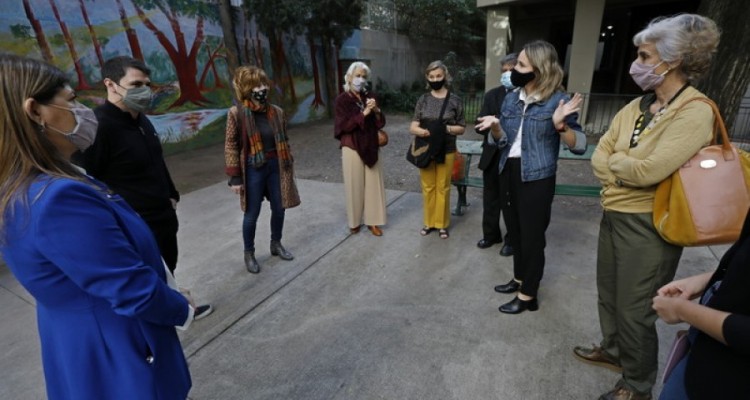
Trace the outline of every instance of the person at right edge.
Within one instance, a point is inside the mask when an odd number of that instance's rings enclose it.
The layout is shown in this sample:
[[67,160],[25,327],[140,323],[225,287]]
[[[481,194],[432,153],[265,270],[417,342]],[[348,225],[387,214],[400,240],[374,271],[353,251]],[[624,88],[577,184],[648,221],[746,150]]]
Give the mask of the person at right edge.
[[517,293],[513,300],[500,306],[499,311],[506,314],[517,314],[527,310],[534,311],[539,310],[537,296],[545,265],[546,230],[550,221],[560,146],[562,142],[575,154],[584,154],[587,145],[586,138],[577,120],[577,114],[583,97],[577,93],[571,98],[562,89],[563,70],[559,63],[556,49],[548,42],[537,40],[526,44],[518,56],[518,61],[511,73],[511,83],[519,88],[506,94],[499,117],[494,115],[481,117],[475,129],[490,129],[486,144],[497,146],[500,150],[498,169],[500,173],[500,187],[507,185],[509,197],[509,235],[513,249],[513,278],[508,283],[495,286],[495,292],[510,294]]
[[[506,257],[512,255],[513,251],[508,234],[508,219],[510,218],[507,191],[507,186],[500,186],[500,175],[498,168],[500,151],[498,147],[487,142],[486,138],[490,129],[476,132],[486,137],[482,143],[482,152],[478,166],[483,172],[483,204],[482,227],[483,236],[477,244],[478,249],[486,249],[497,243],[505,242],[499,254]],[[506,94],[514,88],[510,80],[511,71],[517,62],[517,53],[511,53],[500,59],[500,63],[502,71],[501,80],[501,85],[490,90],[485,94],[483,104],[477,118],[489,115],[500,115],[500,109]],[[501,211],[506,228],[506,233],[504,241],[500,224],[500,217]]]
[[[675,281],[660,288],[653,300],[653,308],[668,325],[683,322],[690,324],[688,339],[691,344],[686,356],[677,363],[662,389],[659,400],[693,399],[702,400],[747,398],[750,388],[750,313],[750,267],[750,213],[748,213],[739,239],[723,256],[715,272],[708,272]],[[700,303],[690,301],[701,296]]]
[[654,196],[657,185],[679,168],[712,139],[714,117],[710,105],[697,101],[682,105],[692,99],[705,96],[690,85],[707,71],[719,41],[719,32],[715,23],[706,17],[692,14],[684,14],[665,18],[657,18],[632,38],[638,54],[630,68],[631,77],[641,89],[650,93],[632,101],[616,114],[608,130],[602,137],[592,157],[593,171],[602,184],[601,201],[603,209],[598,241],[597,272],[598,308],[602,339],[598,346],[574,348],[574,355],[580,360],[623,372],[612,390],[600,396],[600,400],[650,400],[657,373],[658,339],[655,324],[657,316],[651,306],[652,298],[660,287],[673,280],[683,248],[663,241],[652,222]]

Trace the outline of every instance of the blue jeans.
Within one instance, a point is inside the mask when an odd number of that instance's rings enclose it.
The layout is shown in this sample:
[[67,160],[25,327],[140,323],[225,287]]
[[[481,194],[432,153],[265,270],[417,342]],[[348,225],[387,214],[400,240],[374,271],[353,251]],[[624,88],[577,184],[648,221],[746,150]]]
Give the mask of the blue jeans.
[[285,210],[282,206],[280,182],[279,162],[278,158],[266,159],[265,164],[258,168],[248,165],[246,169],[246,178],[245,189],[247,202],[243,220],[243,238],[245,251],[255,251],[255,236],[257,221],[260,213],[262,202],[264,197],[270,201],[271,207],[271,241],[281,241],[285,214]]

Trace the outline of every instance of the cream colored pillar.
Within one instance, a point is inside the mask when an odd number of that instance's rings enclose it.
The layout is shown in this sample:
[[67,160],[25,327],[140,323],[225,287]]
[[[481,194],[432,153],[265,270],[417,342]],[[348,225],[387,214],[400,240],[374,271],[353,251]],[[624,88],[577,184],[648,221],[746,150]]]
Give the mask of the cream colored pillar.
[[485,91],[490,89],[499,85],[501,72],[500,70],[499,59],[506,55],[508,52],[509,41],[511,33],[507,7],[491,7],[487,9],[487,19],[485,77]]
[[[571,49],[567,91],[589,94],[591,90],[601,26],[605,3],[605,0],[577,0],[576,4],[573,36]],[[581,113],[581,121],[585,123],[588,100]]]

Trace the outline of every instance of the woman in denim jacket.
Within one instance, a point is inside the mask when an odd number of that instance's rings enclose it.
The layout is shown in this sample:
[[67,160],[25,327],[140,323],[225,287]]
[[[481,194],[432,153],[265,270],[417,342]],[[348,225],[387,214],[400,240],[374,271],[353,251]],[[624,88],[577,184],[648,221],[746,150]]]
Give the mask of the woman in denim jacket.
[[560,142],[562,140],[574,154],[583,154],[586,149],[586,138],[577,122],[577,114],[583,97],[576,93],[571,100],[561,89],[563,74],[554,46],[544,41],[535,41],[525,45],[511,74],[513,85],[519,88],[507,95],[503,103],[500,116],[486,116],[479,119],[478,129],[491,129],[492,137],[488,136],[488,142],[502,148],[498,169],[501,175],[501,183],[507,185],[510,198],[509,234],[514,252],[514,277],[508,283],[496,286],[495,291],[502,293],[518,293],[514,299],[498,308],[502,313],[515,314],[528,310],[533,311],[538,310],[537,293],[543,274],[545,259],[545,233],[550,220]]

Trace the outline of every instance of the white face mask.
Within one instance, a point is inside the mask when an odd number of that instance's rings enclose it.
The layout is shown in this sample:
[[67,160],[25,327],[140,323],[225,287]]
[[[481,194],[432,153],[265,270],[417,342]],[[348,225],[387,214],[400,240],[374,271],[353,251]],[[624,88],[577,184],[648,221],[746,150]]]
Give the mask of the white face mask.
[[77,102],[70,109],[53,104],[49,104],[49,106],[70,111],[74,115],[76,122],[76,126],[69,132],[64,132],[52,126],[42,123],[43,127],[54,131],[63,135],[82,152],[92,145],[97,135],[98,121],[93,111],[89,108]]
[[355,90],[359,92],[360,91],[364,88],[366,81],[366,79],[362,77],[354,77],[352,81],[352,86]]

